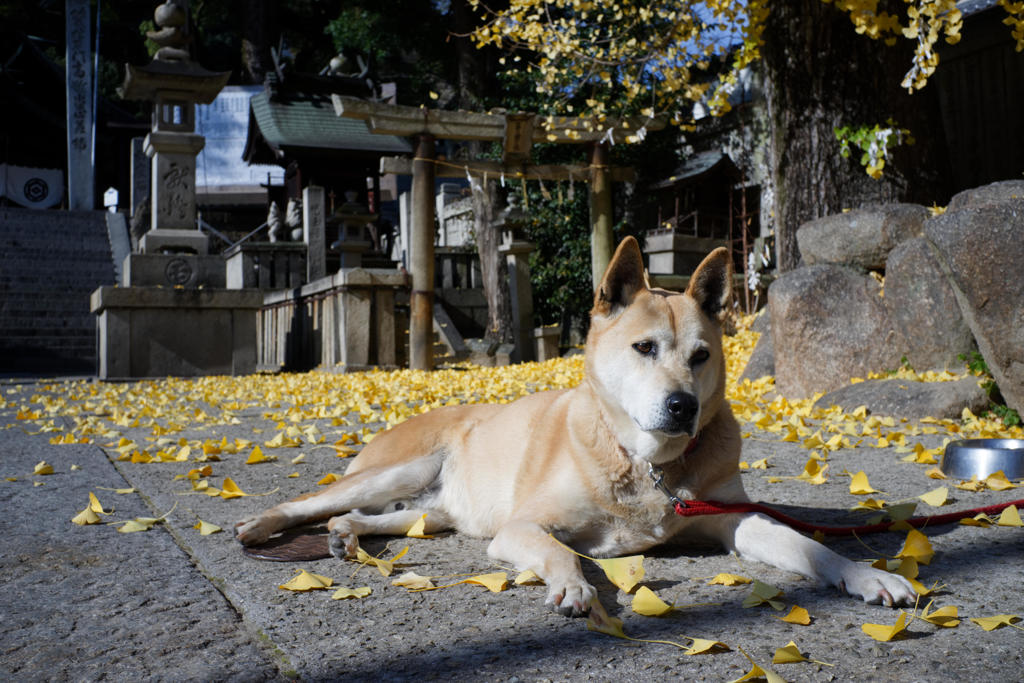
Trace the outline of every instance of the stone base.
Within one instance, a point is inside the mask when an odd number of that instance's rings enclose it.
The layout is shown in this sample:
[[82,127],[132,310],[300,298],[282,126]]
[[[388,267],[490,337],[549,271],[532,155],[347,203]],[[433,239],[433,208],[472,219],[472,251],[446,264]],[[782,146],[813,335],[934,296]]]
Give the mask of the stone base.
[[236,245],[226,252],[226,285],[228,289],[256,288],[261,289],[295,289],[303,286],[306,273],[306,260],[307,248],[305,244],[293,242],[260,242]]
[[209,236],[195,229],[151,229],[141,237],[139,245],[141,252],[148,254],[159,254],[164,250],[204,255],[209,252]]
[[103,380],[174,376],[239,375],[255,372],[257,355],[257,313],[263,302],[262,293],[257,290],[191,289],[171,289],[160,287],[100,287],[91,295],[91,311],[97,315],[98,341],[98,377]]
[[144,287],[149,286],[178,287],[189,289],[200,287],[224,288],[226,283],[225,262],[220,256],[201,256],[189,254],[147,254],[129,254],[124,261],[122,271],[123,284],[128,287]]

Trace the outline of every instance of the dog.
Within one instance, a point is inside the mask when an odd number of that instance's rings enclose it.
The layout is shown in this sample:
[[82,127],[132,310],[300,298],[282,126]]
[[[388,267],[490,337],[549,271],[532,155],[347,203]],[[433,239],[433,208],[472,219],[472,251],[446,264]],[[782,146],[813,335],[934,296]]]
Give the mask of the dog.
[[[583,576],[578,557],[560,543],[592,556],[618,556],[641,552],[666,542],[697,536],[719,540],[728,550],[835,586],[870,603],[913,604],[915,593],[905,578],[856,563],[760,513],[680,517],[669,503],[666,490],[681,499],[748,502],[739,473],[741,434],[726,397],[721,323],[731,297],[732,269],[728,251],[721,247],[705,257],[682,294],[649,286],[638,243],[628,236],[619,246],[595,295],[585,353],[585,376],[576,388],[531,394],[507,405],[467,405],[444,407],[413,418],[375,437],[351,463],[344,477],[324,490],[285,502],[235,525],[239,542],[256,546],[287,527],[328,518],[330,552],[339,558],[354,557],[363,534],[403,535],[426,512],[426,533],[450,530],[491,539],[487,553],[492,559],[535,572],[548,585],[546,603],[562,614],[576,616],[587,613],[597,591]],[[650,474],[660,468],[664,487],[656,486]]]

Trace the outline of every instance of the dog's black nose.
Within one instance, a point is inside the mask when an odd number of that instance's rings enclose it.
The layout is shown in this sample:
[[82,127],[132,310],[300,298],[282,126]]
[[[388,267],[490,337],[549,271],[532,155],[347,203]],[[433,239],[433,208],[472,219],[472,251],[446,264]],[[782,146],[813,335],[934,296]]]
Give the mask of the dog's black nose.
[[692,424],[699,408],[699,403],[696,397],[690,393],[679,391],[681,392],[674,392],[667,397],[666,402],[666,407],[669,414],[674,422],[681,427],[686,428],[686,431],[692,432]]

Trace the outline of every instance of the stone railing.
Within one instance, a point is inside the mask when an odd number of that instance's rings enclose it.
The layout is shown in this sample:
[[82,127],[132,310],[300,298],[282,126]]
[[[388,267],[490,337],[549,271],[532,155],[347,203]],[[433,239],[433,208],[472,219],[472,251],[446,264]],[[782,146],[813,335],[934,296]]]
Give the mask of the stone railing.
[[396,367],[399,363],[399,335],[404,335],[404,326],[396,313],[396,296],[408,287],[406,275],[394,270],[353,268],[343,270],[297,289],[267,292],[258,319],[257,355],[259,369],[272,372],[284,368],[299,370],[317,367],[327,370],[355,370],[373,367]]
[[226,263],[226,284],[228,289],[254,288],[263,290],[274,289],[294,289],[302,285],[306,275],[306,256],[307,248],[304,243],[288,242],[246,242],[234,245],[224,252]]

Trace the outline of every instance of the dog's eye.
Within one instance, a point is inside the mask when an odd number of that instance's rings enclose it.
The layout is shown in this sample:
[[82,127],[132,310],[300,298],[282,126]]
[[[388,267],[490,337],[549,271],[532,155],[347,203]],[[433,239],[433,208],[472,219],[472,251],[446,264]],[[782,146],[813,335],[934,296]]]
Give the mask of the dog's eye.
[[644,356],[649,356],[655,354],[655,344],[651,341],[645,340],[632,344],[632,348],[640,354]]
[[707,349],[701,348],[694,352],[690,359],[690,365],[695,366],[699,365],[705,362],[710,357],[710,353]]

